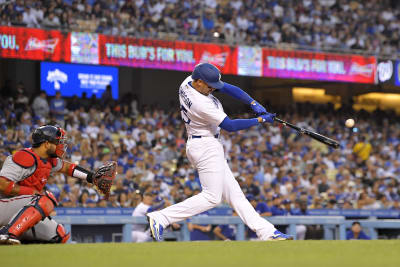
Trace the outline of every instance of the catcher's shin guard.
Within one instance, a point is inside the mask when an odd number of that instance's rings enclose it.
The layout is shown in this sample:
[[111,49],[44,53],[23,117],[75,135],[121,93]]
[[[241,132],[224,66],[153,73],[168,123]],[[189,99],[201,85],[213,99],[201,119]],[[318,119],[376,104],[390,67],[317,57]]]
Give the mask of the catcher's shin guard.
[[49,196],[41,195],[36,197],[31,204],[24,206],[19,212],[6,227],[8,231],[8,234],[19,238],[22,234],[35,225],[41,220],[45,219],[54,209],[55,205],[53,201]]
[[65,243],[69,240],[70,236],[70,233],[67,233],[64,227],[60,224],[59,223],[56,229],[56,234],[57,234],[52,240],[53,243]]

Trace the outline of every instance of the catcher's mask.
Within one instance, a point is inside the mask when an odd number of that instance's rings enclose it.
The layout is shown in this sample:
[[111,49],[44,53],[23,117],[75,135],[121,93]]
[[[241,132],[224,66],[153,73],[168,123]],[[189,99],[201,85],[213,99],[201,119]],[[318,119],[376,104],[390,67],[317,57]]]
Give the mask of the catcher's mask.
[[53,157],[57,157],[62,158],[64,155],[67,149],[68,145],[68,139],[67,139],[65,130],[60,127],[51,125],[44,125],[34,130],[32,134],[32,147],[39,147],[43,142],[47,141],[56,145],[56,149],[54,154],[49,156]]

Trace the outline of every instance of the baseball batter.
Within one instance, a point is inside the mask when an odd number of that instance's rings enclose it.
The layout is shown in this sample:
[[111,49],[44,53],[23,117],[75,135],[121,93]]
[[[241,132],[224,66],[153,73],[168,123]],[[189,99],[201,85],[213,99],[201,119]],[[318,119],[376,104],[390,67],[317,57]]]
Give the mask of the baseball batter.
[[[158,211],[147,214],[152,237],[157,241],[161,241],[164,228],[171,224],[201,213],[215,207],[223,200],[227,201],[234,209],[247,226],[254,231],[261,240],[285,240],[293,238],[276,230],[274,226],[258,214],[246,198],[231,171],[224,156],[223,146],[219,140],[219,134],[220,128],[230,132],[242,130],[266,122],[273,123],[275,115],[267,112],[265,108],[258,103],[238,87],[222,82],[219,70],[210,63],[203,63],[196,66],[192,74],[184,80],[179,89],[179,95],[181,115],[186,127],[188,138],[186,149],[188,158],[192,164],[198,171],[202,188],[202,192],[181,202]],[[220,101],[212,95],[213,90],[218,90],[231,96],[249,105],[258,117],[250,119],[241,119],[231,120],[224,111]]]
[[52,193],[44,190],[47,180],[52,173],[60,172],[73,177],[86,180],[90,183],[95,183],[103,193],[107,193],[108,188],[112,186],[102,178],[107,171],[108,166],[102,166],[95,172],[90,171],[62,159],[67,148],[67,142],[66,133],[62,128],[49,125],[38,127],[32,134],[32,148],[26,148],[19,151],[8,157],[5,161],[0,172],[0,244],[9,244],[7,245],[19,244],[23,241],[29,242],[52,243],[65,243],[69,239],[70,234],[66,232],[63,226],[55,221],[49,216],[57,205],[57,201]]

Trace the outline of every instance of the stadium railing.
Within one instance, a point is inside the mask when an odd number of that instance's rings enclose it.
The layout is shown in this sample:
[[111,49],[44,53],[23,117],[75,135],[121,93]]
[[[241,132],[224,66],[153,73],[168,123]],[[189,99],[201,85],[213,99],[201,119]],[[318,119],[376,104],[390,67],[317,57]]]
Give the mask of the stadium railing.
[[[343,216],[347,218],[371,218],[394,219],[400,219],[400,210],[391,210],[387,209],[375,210],[367,210],[353,209],[349,210],[343,209],[312,209],[307,211],[309,216]],[[56,208],[57,215],[67,216],[69,215],[73,216],[84,215],[132,215],[134,208]],[[232,215],[232,210],[229,206],[225,205],[221,205],[217,207],[208,211],[209,216],[214,216],[218,215],[222,216],[227,215],[227,216]]]
[[[378,239],[377,229],[400,229],[400,219],[377,219],[378,216],[386,218],[399,218],[399,211],[387,210],[313,210],[309,216],[275,216],[266,218],[275,225],[288,225],[287,233],[296,237],[296,225],[321,225],[324,230],[324,239],[329,240],[337,239],[342,240],[346,240],[346,229],[350,227],[355,218],[363,218],[360,222],[372,239]],[[90,209],[78,208],[62,208],[57,210],[57,216],[54,217],[56,221],[63,224],[70,233],[72,230],[72,225],[122,225],[122,242],[131,242],[132,239],[131,234],[133,224],[147,224],[146,217],[131,217],[133,209],[99,208]],[[236,240],[245,240],[245,226],[239,217],[231,216],[229,209],[222,208],[209,211],[211,216],[195,216],[190,221],[195,224],[210,224],[214,225],[229,224],[233,224],[237,226]],[[166,232],[167,236],[172,237],[179,241],[190,241],[190,234],[186,222],[180,222],[182,228],[178,231],[173,232]],[[354,218],[346,221],[346,217]]]
[[[346,222],[344,216],[277,216],[273,217],[267,217],[268,220],[275,225],[288,225],[288,233],[296,237],[296,225],[322,225],[326,229],[325,233],[330,233],[333,228],[335,230],[336,236],[335,237],[331,234],[326,234],[325,239],[337,239],[344,240],[345,238]],[[110,225],[115,224],[122,225],[122,242],[131,242],[132,238],[131,233],[133,224],[146,224],[148,223],[145,217],[135,217],[119,215],[97,216],[84,216],[81,215],[77,216],[55,216],[54,218],[58,223],[62,223],[68,232],[72,232],[72,225]],[[236,240],[245,240],[245,228],[244,224],[240,218],[236,216],[196,216],[191,219],[191,223],[198,224],[209,224],[214,225],[229,224],[233,224],[237,225]],[[181,226],[180,235],[176,235],[179,241],[190,241],[190,234],[186,222],[180,222]]]

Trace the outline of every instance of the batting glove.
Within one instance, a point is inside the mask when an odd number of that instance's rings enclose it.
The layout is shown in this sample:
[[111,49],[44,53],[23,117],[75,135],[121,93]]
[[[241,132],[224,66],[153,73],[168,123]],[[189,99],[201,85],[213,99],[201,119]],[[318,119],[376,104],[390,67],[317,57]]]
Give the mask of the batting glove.
[[266,109],[260,104],[257,101],[253,100],[250,105],[253,111],[257,116],[264,113],[267,113]]
[[274,121],[275,116],[276,118],[276,113],[264,113],[266,114],[262,114],[258,117],[260,122],[266,122],[273,123]]

